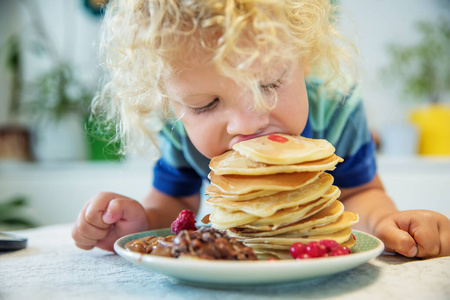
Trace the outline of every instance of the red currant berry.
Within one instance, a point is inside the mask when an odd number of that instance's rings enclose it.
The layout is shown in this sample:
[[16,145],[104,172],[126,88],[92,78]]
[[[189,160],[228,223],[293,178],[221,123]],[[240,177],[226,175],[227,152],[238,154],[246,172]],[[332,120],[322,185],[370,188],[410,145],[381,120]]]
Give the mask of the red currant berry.
[[301,257],[301,256],[305,254],[305,250],[306,246],[303,244],[299,242],[295,243],[290,247],[290,253],[292,257],[292,258],[296,259]]
[[322,257],[329,252],[328,251],[327,248],[319,243],[319,242],[314,241],[309,243],[308,244],[306,247],[306,252],[309,256],[314,258],[321,257]]
[[351,251],[348,247],[344,246],[343,245],[342,249],[346,254],[350,254],[351,252]]
[[328,252],[329,252],[336,248],[340,247],[340,245],[334,240],[321,240],[319,243],[327,248]]
[[337,256],[350,254],[350,249],[346,247],[342,247],[338,248],[333,251],[332,251],[331,255],[333,256]]
[[343,253],[342,249],[338,248],[333,251],[331,253],[332,256],[337,256],[344,255],[344,251]]

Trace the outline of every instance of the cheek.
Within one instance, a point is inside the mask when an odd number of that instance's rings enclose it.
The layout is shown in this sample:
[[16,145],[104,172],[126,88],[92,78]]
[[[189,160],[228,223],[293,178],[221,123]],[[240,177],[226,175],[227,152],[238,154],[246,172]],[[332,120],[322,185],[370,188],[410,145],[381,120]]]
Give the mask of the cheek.
[[277,106],[279,120],[284,124],[286,130],[291,134],[301,134],[306,124],[309,110],[309,105],[306,90],[301,88],[294,88],[296,89],[291,89],[282,95],[280,95],[279,102]]
[[191,118],[183,118],[182,121],[185,127],[187,133],[192,143],[198,151],[206,157],[211,158],[218,155],[222,153],[220,147],[219,141],[217,140],[218,134],[215,126],[210,121],[206,120],[188,120]]

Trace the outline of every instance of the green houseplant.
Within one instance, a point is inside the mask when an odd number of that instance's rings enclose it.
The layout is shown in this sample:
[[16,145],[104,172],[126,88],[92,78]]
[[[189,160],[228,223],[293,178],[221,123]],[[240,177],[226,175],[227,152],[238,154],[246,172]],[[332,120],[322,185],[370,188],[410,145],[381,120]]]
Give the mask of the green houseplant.
[[450,155],[450,108],[448,104],[450,97],[450,21],[446,19],[439,19],[435,22],[418,22],[417,27],[422,39],[417,44],[404,46],[396,44],[389,47],[388,51],[391,57],[391,65],[382,72],[386,79],[393,79],[402,83],[405,98],[417,101],[423,104],[411,112],[410,119],[419,128],[419,153],[426,155]]
[[16,196],[7,200],[0,200],[0,230],[7,230],[27,228],[39,226],[33,220],[24,214],[22,210],[26,208],[28,204],[26,198],[20,196]]
[[19,117],[20,113],[22,90],[22,65],[21,44],[18,36],[9,36],[0,46],[0,52],[2,71],[2,76],[5,86],[9,88],[9,93],[2,91],[3,103],[6,105],[4,113],[5,120],[0,125],[0,161],[7,160],[29,161],[33,160],[33,155],[31,149],[31,143],[30,132],[27,126],[20,121]]

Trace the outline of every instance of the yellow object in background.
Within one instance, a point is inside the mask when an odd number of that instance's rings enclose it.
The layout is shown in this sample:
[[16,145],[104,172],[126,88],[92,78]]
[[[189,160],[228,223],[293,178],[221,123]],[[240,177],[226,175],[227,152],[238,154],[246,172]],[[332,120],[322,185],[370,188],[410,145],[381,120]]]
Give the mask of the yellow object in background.
[[450,106],[448,105],[437,104],[424,108],[414,110],[411,114],[411,121],[416,125],[419,130],[419,154],[424,155],[450,155]]

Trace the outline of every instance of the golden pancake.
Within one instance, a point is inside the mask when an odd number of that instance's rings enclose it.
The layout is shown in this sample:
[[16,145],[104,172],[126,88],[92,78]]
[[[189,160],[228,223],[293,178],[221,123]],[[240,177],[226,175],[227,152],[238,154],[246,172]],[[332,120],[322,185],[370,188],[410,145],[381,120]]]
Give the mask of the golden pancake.
[[255,254],[257,255],[260,260],[266,260],[272,258],[278,259],[281,260],[292,259],[292,257],[289,251],[283,250],[275,250],[269,249],[271,250],[264,250],[258,251],[260,250],[254,250]]
[[218,197],[225,198],[232,201],[242,201],[254,199],[254,198],[267,196],[275,194],[279,192],[278,190],[256,190],[248,193],[242,194],[228,194],[212,184],[210,184],[205,190],[205,194],[206,194],[212,197]]
[[322,159],[330,156],[334,153],[335,149],[327,140],[321,139],[311,139],[298,136],[294,136],[283,134],[271,134],[240,142],[233,145],[233,149],[237,151],[242,155],[254,161],[269,164],[283,165],[288,164],[296,164],[308,161],[312,161]]
[[[281,237],[267,237],[247,238],[243,238],[237,237],[238,240],[240,240],[247,245],[253,248],[253,245],[265,245],[269,250],[272,245],[284,245],[287,249],[296,242],[300,242],[306,244],[312,241],[318,241],[326,239],[329,240],[333,240],[340,244],[341,244],[349,240],[351,236],[351,229],[352,228],[348,227],[340,231],[330,234],[316,235],[312,235],[308,236],[287,238]],[[226,232],[231,236],[236,237],[232,232],[228,231]],[[282,247],[278,247],[279,250]]]
[[[326,225],[334,222],[342,215],[344,211],[344,207],[340,201],[334,201],[332,205],[309,217],[296,223],[285,226],[274,230],[270,230],[258,232],[246,230],[247,229],[233,228],[229,231],[233,232],[236,236],[243,237],[259,237],[281,235],[285,237],[296,237],[301,236],[310,235],[310,231],[316,227]],[[340,230],[336,230],[335,232]]]
[[341,243],[341,246],[345,246],[346,247],[351,248],[356,245],[356,240],[354,235],[352,234],[349,239],[349,240],[345,241],[347,242]]
[[335,169],[336,164],[343,161],[340,157],[334,154],[331,155],[322,159],[295,164],[285,165],[273,165],[254,161],[242,155],[238,151],[231,150],[223,154],[212,159],[209,165],[210,169],[217,175],[235,174],[236,175],[263,175],[281,173],[304,172],[324,171],[327,170],[331,171]]
[[274,250],[289,250],[290,246],[291,245],[285,245],[267,244],[261,243],[253,244],[249,243],[254,250],[257,251],[265,251],[269,249]]
[[[248,214],[247,219],[245,216],[246,213],[241,211],[229,211],[225,209],[214,207],[213,212],[215,209],[219,209],[224,213],[220,213],[220,218],[222,219],[216,218],[213,222],[213,227],[216,227],[216,223],[219,225],[218,229],[245,230],[245,232],[254,233],[266,231],[275,230],[281,227],[289,225],[293,223],[299,222],[301,220],[294,220],[294,222],[275,224],[277,225],[266,225],[258,226],[250,225],[260,220],[264,220],[267,218],[261,218]],[[316,206],[312,205],[308,206],[309,211],[304,215],[305,219],[321,210],[330,205],[337,200],[333,199],[330,199],[321,204]],[[243,221],[250,219],[250,216],[254,217],[253,221],[246,223]],[[320,201],[313,201],[314,205]],[[319,199],[323,202],[323,197]]]
[[[314,214],[330,205],[336,200],[337,196],[336,197],[330,198],[321,198],[306,205],[299,206],[294,210],[289,209],[284,209],[275,213],[273,216],[266,218],[260,218],[241,211],[232,211],[218,207],[213,208],[211,215],[214,215],[210,219],[213,223],[213,227],[220,229],[227,229],[235,227],[239,227],[241,229],[248,229],[249,232],[255,232],[271,230],[297,222]],[[280,223],[269,225],[251,225],[262,221],[266,223],[273,217],[278,216],[279,217],[274,219]],[[285,218],[280,218],[280,214],[284,214]]]
[[300,227],[298,231],[293,231],[277,235],[280,237],[297,237],[307,235],[314,235],[329,234],[337,232],[356,224],[358,221],[358,215],[354,213],[350,212],[344,211],[335,221],[325,225],[321,225],[315,226],[309,228],[301,229]]
[[209,176],[211,183],[222,191],[228,194],[246,194],[258,190],[272,190],[285,191],[297,189],[310,183],[317,179],[322,172],[310,172],[288,173],[255,176],[237,175],[217,175],[212,171]]
[[315,200],[322,196],[331,186],[333,182],[333,178],[330,174],[322,173],[317,180],[297,190],[281,192],[273,195],[245,201],[232,201],[222,198],[210,198],[206,200],[206,204],[216,207],[220,207],[231,210],[240,210],[259,217],[269,217],[279,210],[290,207],[295,207]]
[[252,229],[259,230],[267,230],[276,229],[281,226],[290,224],[299,221],[312,215],[316,213],[322,209],[330,205],[338,198],[340,194],[340,190],[335,186],[331,186],[329,190],[322,197],[315,201],[308,203],[304,205],[300,205],[294,209],[289,208],[277,211],[274,215],[264,218],[259,218],[254,221],[241,227]]
[[[323,209],[333,204],[336,200],[336,198],[327,199],[321,198],[318,200],[313,202],[312,201],[313,205],[303,205],[298,207],[307,207],[305,209],[291,212],[292,216],[290,214],[286,214],[287,218],[277,221],[280,222],[275,224],[269,225],[262,225],[258,226],[252,225],[256,222],[260,220],[265,220],[266,218],[259,218],[254,221],[244,225],[238,226],[238,228],[248,230],[245,232],[257,232],[273,230],[299,222],[312,216]],[[288,211],[282,210],[281,212],[286,212]],[[271,219],[272,216],[267,218],[268,219]],[[278,211],[274,216],[278,214]],[[306,213],[304,212],[306,209]],[[315,204],[320,203],[317,205]]]
[[229,211],[225,209],[218,207],[214,207],[209,217],[210,221],[213,223],[213,227],[222,230],[243,225],[251,222],[257,219],[259,217],[240,211]]

